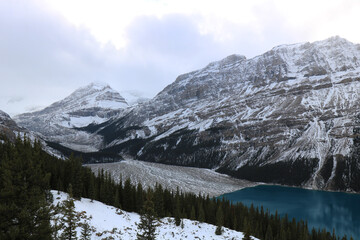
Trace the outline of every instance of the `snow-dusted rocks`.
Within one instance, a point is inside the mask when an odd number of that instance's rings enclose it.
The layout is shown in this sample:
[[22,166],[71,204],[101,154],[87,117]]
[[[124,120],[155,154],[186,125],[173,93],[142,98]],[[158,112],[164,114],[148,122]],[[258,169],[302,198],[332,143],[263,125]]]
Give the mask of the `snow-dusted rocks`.
[[279,46],[259,56],[250,59],[237,55],[230,56],[220,61],[212,63],[202,69],[179,76],[176,81],[168,86],[151,101],[125,111],[112,121],[93,129],[93,131],[104,137],[104,148],[117,154],[128,155],[136,159],[179,165],[213,168],[221,172],[255,181],[263,181],[325,189],[360,191],[360,168],[354,155],[358,150],[359,109],[360,95],[360,46],[339,37],[333,37],[323,41]]
[[14,140],[19,133],[22,134],[26,133],[29,137],[29,132],[25,129],[18,126],[12,118],[6,113],[0,110],[0,134],[3,135],[4,135],[11,140]]
[[[131,213],[123,211],[96,201],[91,202],[90,199],[82,198],[81,201],[75,201],[75,211],[80,212],[84,212],[88,217],[92,216],[90,222],[90,226],[96,228],[91,237],[92,240],[103,239],[111,236],[115,239],[125,239],[123,240],[137,239],[137,233],[138,229],[136,224],[140,222],[140,216],[135,213]],[[239,232],[225,228],[223,234],[219,236],[215,235],[215,230],[216,226],[191,220],[184,219],[184,228],[175,225],[173,218],[163,218],[160,225],[157,229],[157,239],[203,239],[210,240],[227,239],[242,240],[243,234]],[[59,196],[57,191],[51,191],[54,198],[54,205],[67,199],[67,194],[60,192]],[[81,229],[78,227],[78,236],[80,236]]]
[[119,114],[122,110],[128,106],[126,102],[119,93],[106,84],[100,83],[92,83],[85,87],[80,88],[64,99],[49,106],[42,110],[30,113],[26,113],[15,116],[14,119],[19,125],[25,127],[30,130],[40,133],[47,141],[55,142],[72,149],[84,152],[90,152],[99,150],[102,144],[102,137],[77,129],[92,124],[100,124]]

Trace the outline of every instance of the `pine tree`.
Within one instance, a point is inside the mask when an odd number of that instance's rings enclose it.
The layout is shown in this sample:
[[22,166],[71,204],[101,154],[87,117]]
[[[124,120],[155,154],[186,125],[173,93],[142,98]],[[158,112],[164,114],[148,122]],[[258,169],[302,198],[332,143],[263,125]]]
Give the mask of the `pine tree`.
[[1,143],[3,151],[0,154],[0,239],[51,239],[50,212],[50,204],[47,200],[50,193],[48,190],[50,176],[43,171],[41,159],[37,159],[38,155],[37,150],[33,148],[30,142],[26,137],[22,141],[19,136],[13,144],[9,142]]
[[89,223],[87,220],[83,223],[81,223],[81,233],[80,240],[90,240],[91,238],[91,228]]
[[80,240],[90,240],[91,238],[92,229],[89,222],[90,221],[92,217],[88,217],[83,214],[82,213],[81,218],[85,221],[79,224],[81,228],[81,233]]
[[125,211],[130,211],[130,212],[134,211],[134,201],[132,191],[132,185],[130,180],[129,178],[125,181],[124,185],[123,194],[123,207]]
[[195,220],[196,219],[195,208],[194,206],[191,207],[190,218],[191,220]]
[[164,207],[163,190],[162,185],[156,183],[154,194],[154,203],[155,211],[158,217],[164,217]]
[[52,225],[52,231],[53,229],[52,235],[52,239],[54,240],[58,240],[60,239],[59,234],[61,230],[62,228],[63,230],[63,225],[61,220],[61,216],[58,214],[61,212],[61,208],[59,204],[59,202],[57,205],[52,207],[51,210],[51,215],[53,224]]
[[140,223],[138,225],[139,232],[137,234],[137,239],[140,240],[152,240],[156,239],[156,234],[155,232],[158,225],[157,223],[157,219],[155,215],[154,204],[152,200],[152,193],[148,192],[146,201],[145,202],[142,211],[140,219]]
[[60,239],[73,240],[77,239],[77,235],[76,228],[79,226],[80,216],[75,210],[75,206],[74,201],[72,197],[72,187],[70,183],[69,188],[69,195],[67,199],[61,204],[61,209],[63,216],[62,220],[63,228],[63,232]]
[[175,225],[178,226],[179,226],[181,222],[181,217],[180,219],[181,213],[180,202],[179,195],[177,195],[176,198],[175,214]]
[[216,215],[216,227],[217,225],[215,233],[217,235],[221,235],[223,231],[222,227],[224,223],[224,219],[223,214],[222,205],[220,204],[217,210]]
[[74,157],[73,153],[68,160],[69,161],[71,172],[71,180],[73,191],[73,197],[76,199],[80,199],[82,195],[83,189],[83,175],[81,159],[77,157]]
[[265,236],[265,240],[273,240],[273,234],[271,225],[268,225]]
[[118,208],[120,208],[120,198],[119,191],[117,188],[116,190],[114,202],[114,206]]
[[91,174],[90,175],[88,190],[88,196],[91,200],[92,203],[95,198],[95,185],[94,176],[95,175]]
[[144,203],[143,188],[141,183],[138,183],[136,191],[136,210],[137,212],[140,211]]
[[199,210],[198,219],[199,222],[204,222],[205,220],[205,213],[203,207],[203,206],[200,202],[199,206]]

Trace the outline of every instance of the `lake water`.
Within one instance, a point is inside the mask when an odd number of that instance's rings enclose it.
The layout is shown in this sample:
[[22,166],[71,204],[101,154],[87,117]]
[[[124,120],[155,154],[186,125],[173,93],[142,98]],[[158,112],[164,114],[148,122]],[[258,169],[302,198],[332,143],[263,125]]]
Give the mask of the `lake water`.
[[356,239],[360,239],[360,194],[351,194],[335,192],[318,191],[287,187],[264,185],[254,187],[246,188],[238,191],[221,195],[227,199],[236,202],[241,202],[249,207],[253,203],[255,207],[263,205],[264,209],[269,209],[272,214],[277,210],[279,214],[284,215],[286,212],[291,220],[294,216],[298,220],[302,219],[307,221],[310,229],[313,227],[318,228],[325,228],[332,233],[333,227],[339,236],[343,236],[345,233],[348,237],[351,235]]

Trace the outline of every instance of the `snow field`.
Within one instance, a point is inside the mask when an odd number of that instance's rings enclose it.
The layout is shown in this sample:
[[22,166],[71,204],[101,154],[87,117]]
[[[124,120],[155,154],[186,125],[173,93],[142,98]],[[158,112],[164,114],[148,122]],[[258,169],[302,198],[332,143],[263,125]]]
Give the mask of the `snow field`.
[[[82,198],[81,201],[75,200],[75,210],[78,212],[85,212],[88,217],[92,216],[92,218],[89,222],[91,226],[95,228],[95,233],[94,231],[90,239],[94,240],[107,239],[107,237],[113,237],[113,239],[118,239],[129,240],[136,239],[137,235],[137,224],[140,220],[139,214],[126,212],[111,206],[106,205],[100,202],[96,201],[91,202],[91,200],[86,198]],[[243,233],[226,228],[222,228],[225,230],[221,236],[215,235],[216,226],[210,224],[184,219],[183,220],[184,229],[180,226],[176,226],[173,218],[164,218],[160,220],[160,225],[157,229],[157,239],[166,239],[182,240],[186,239],[213,240],[227,239],[236,240],[241,240],[243,237]],[[50,192],[53,194],[54,200],[53,204],[55,205],[67,199],[68,195],[66,193],[53,190]],[[77,236],[80,237],[81,228],[77,228]]]

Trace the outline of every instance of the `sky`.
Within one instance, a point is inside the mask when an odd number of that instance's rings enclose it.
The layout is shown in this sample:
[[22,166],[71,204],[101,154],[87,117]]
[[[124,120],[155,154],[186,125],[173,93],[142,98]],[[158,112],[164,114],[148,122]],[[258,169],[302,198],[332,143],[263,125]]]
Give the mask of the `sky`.
[[153,97],[181,74],[205,67],[208,63],[222,59],[231,54],[240,54],[250,58],[261,54],[278,45],[321,40],[337,35],[355,43],[360,43],[360,32],[357,28],[360,18],[360,0],[223,0],[219,1],[203,0],[0,0],[0,109],[13,116],[20,113],[38,110],[66,97],[76,89],[92,82],[105,82],[119,92],[129,91],[138,93],[145,97]]

